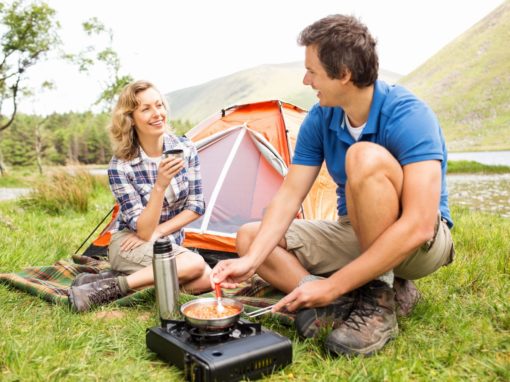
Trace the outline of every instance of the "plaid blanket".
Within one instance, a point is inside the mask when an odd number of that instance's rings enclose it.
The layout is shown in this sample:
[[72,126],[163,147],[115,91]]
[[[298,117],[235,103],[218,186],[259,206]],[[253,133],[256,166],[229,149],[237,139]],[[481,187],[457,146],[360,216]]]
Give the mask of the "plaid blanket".
[[[71,258],[62,260],[50,266],[30,267],[15,273],[0,273],[0,283],[6,284],[55,304],[69,304],[68,291],[72,282],[77,275],[82,272],[95,273],[110,269],[109,261],[96,259],[86,256],[75,255]],[[249,312],[275,303],[284,296],[281,292],[272,287],[258,276],[254,276],[236,289],[224,291],[225,297],[233,298],[245,305],[245,311]],[[154,287],[149,287],[135,292],[111,303],[120,306],[131,306],[154,298]],[[288,325],[293,322],[294,315],[288,312],[281,312],[272,315],[282,323]],[[199,295],[192,295],[181,293],[181,301],[185,302],[200,297],[214,297],[213,293],[206,293]]]

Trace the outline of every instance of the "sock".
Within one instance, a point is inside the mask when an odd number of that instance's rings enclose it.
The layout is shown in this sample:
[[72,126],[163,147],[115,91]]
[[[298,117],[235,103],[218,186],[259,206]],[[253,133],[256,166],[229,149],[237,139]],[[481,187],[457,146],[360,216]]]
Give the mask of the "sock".
[[121,290],[123,294],[127,294],[130,290],[129,285],[128,287],[127,277],[125,276],[118,276],[117,279],[117,281]]
[[314,275],[310,274],[309,274],[305,276],[299,281],[298,286],[300,286],[305,283],[310,281],[321,280],[319,279],[324,279],[324,277]]
[[391,289],[393,287],[394,275],[393,271],[388,271],[377,278],[377,280],[383,281],[384,282],[390,286]]

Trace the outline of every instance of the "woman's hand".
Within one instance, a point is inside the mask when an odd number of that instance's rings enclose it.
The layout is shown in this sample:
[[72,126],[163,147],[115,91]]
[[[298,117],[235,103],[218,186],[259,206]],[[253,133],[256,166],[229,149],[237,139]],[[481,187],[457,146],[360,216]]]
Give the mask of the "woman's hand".
[[164,189],[168,187],[173,177],[178,173],[179,173],[184,166],[183,160],[177,157],[169,157],[167,158],[163,158],[160,163],[158,168],[158,172],[156,181],[156,185]]
[[146,243],[146,241],[140,238],[134,233],[129,233],[126,237],[122,243],[121,242],[120,249],[123,251],[129,251],[134,249],[145,243]]
[[150,241],[153,242],[162,237],[163,236],[162,232],[160,232],[158,228],[157,228],[152,235]]

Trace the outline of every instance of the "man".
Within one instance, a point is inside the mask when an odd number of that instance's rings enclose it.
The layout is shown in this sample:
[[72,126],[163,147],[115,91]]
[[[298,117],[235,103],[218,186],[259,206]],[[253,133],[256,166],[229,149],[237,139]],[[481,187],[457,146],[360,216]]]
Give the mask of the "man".
[[[246,279],[256,272],[272,285],[288,294],[272,310],[277,311],[284,307],[290,311],[297,310],[296,329],[304,337],[314,337],[324,324],[332,324],[333,329],[326,338],[325,347],[334,353],[353,354],[369,354],[380,349],[398,333],[396,300],[400,300],[402,309],[408,311],[417,300],[418,292],[410,281],[427,275],[453,260],[453,244],[449,229],[453,226],[448,206],[445,178],[447,157],[444,139],[436,117],[424,103],[400,86],[390,86],[378,79],[378,57],[375,49],[376,43],[366,27],[353,17],[333,14],[316,22],[301,31],[298,41],[305,49],[306,73],[302,82],[316,90],[319,103],[312,108],[300,129],[292,164],[283,184],[268,207],[262,222],[243,226],[238,233],[237,245],[240,258],[218,262],[211,275],[213,282],[221,282],[226,288]],[[318,174],[323,160],[337,186],[339,222],[293,220]]]

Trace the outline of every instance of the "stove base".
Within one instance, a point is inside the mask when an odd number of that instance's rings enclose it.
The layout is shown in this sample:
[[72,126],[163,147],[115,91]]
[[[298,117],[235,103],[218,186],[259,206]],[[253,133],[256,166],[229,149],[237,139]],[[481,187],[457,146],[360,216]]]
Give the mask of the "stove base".
[[159,358],[182,369],[187,381],[239,381],[245,379],[257,379],[287,365],[292,362],[292,345],[289,339],[274,332],[263,330],[254,335],[240,338],[235,338],[218,343],[197,343],[190,340],[184,335],[176,334],[171,325],[166,327],[154,327],[146,330],[146,343],[149,349],[156,353]]

